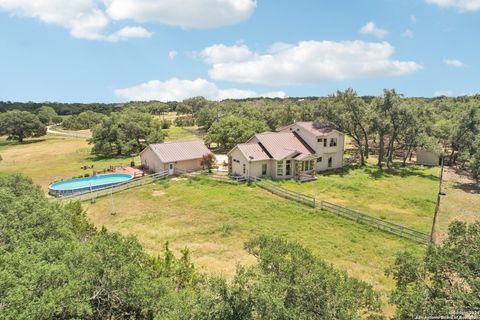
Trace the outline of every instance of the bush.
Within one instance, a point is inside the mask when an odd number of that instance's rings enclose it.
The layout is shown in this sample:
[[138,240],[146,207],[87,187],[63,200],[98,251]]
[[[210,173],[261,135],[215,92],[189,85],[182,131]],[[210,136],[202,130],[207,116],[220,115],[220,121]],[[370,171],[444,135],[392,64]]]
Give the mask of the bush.
[[195,122],[192,116],[178,116],[174,121],[175,125],[179,127],[183,127],[194,126],[195,124]]
[[166,119],[162,119],[161,122],[161,128],[164,129],[168,129],[170,128],[172,123],[171,121]]

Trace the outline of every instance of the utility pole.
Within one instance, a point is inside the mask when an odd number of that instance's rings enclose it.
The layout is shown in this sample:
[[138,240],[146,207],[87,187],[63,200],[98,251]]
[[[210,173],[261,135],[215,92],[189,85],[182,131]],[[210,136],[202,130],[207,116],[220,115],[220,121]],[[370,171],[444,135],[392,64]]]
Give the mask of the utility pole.
[[435,209],[432,226],[430,238],[431,243],[434,243],[435,237],[435,229],[437,222],[439,209],[440,207],[441,196],[446,195],[442,191],[443,176],[444,168],[444,158],[442,155],[441,162],[441,171],[438,191],[436,204]]

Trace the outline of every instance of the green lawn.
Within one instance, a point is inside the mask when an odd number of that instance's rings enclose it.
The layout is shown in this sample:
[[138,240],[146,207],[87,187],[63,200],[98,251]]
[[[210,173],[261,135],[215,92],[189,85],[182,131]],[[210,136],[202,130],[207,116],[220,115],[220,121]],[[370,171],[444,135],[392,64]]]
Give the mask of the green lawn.
[[[105,159],[96,157],[90,154],[91,147],[84,139],[46,136],[38,139],[29,139],[23,144],[16,143],[0,138],[0,154],[3,159],[0,163],[0,174],[21,173],[30,177],[45,190],[47,190],[48,185],[53,182],[58,180],[65,179],[84,174],[92,174],[93,170],[101,170],[115,164],[129,164],[132,157],[116,158],[109,158]],[[95,168],[86,170],[80,168],[85,165],[93,165]]]
[[430,232],[438,187],[439,167],[429,168],[412,165],[403,168],[399,166],[392,171],[385,170],[379,171],[372,163],[366,167],[347,170],[339,173],[319,174],[316,181],[300,183],[292,180],[276,182],[275,183],[289,189],[313,196],[319,201],[323,200],[364,212],[378,217],[426,232]]
[[[115,195],[114,201],[118,214],[111,216],[111,198],[98,199],[96,204],[85,203],[89,217],[98,226],[104,225],[121,233],[136,235],[151,254],[161,253],[164,241],[170,241],[173,248],[178,250],[186,246],[191,249],[196,264],[206,271],[228,275],[233,274],[237,263],[251,263],[252,259],[243,249],[243,243],[254,235],[261,233],[273,234],[297,240],[311,249],[318,255],[340,268],[347,270],[351,275],[367,281],[383,292],[391,288],[392,282],[384,276],[383,271],[392,261],[395,253],[406,248],[419,253],[424,250],[422,246],[338,217],[332,214],[309,208],[273,195],[259,188],[244,185],[236,186],[209,181],[179,180],[151,185]],[[385,172],[381,174],[372,166],[362,169],[352,169],[341,174],[321,175],[317,181],[300,184],[292,181],[275,182],[289,188],[314,195],[319,199],[327,200],[427,231],[431,222],[437,184],[438,168],[427,169],[411,166],[394,174]],[[0,163],[0,175],[18,172],[31,177],[45,189],[53,181],[92,172],[81,170],[81,165],[93,165],[98,170],[113,164],[130,162],[130,158],[99,159],[91,155],[88,143],[81,139],[48,136],[43,138],[27,140],[25,144],[18,144],[0,139],[0,155],[4,158]],[[190,129],[172,127],[171,131],[185,138],[187,133],[195,135]]]
[[195,127],[178,127],[172,126],[168,129],[164,130],[168,135],[166,139],[164,140],[169,141],[178,141],[176,140],[184,141],[197,140],[201,140],[201,136],[198,135],[198,129]]
[[[91,147],[85,139],[51,136],[45,136],[40,138],[28,139],[22,145],[12,141],[6,141],[5,137],[0,137],[0,154],[3,159],[0,163],[0,175],[4,174],[21,173],[32,178],[34,182],[40,185],[46,191],[49,184],[62,179],[66,179],[85,174],[92,174],[94,170],[99,171],[109,167],[110,165],[123,164],[130,164],[132,157],[123,157],[101,158],[91,155]],[[186,128],[172,127],[167,130],[168,134],[167,141],[180,140],[188,140],[201,139],[197,136],[198,128]],[[81,167],[87,165],[94,165],[93,169],[82,170]],[[135,157],[135,161],[139,164],[139,157]]]
[[383,274],[385,268],[392,263],[395,252],[407,249],[420,253],[424,250],[422,246],[341,218],[329,213],[316,210],[276,196],[260,188],[244,185],[231,185],[202,178],[162,182],[115,195],[113,200],[117,215],[111,215],[112,201],[110,197],[98,199],[95,204],[86,203],[89,218],[98,226],[106,225],[109,229],[129,235],[136,235],[149,253],[156,254],[161,253],[164,242],[169,241],[175,251],[187,246],[191,250],[196,264],[208,272],[230,275],[234,272],[237,263],[249,264],[252,260],[243,249],[243,243],[254,235],[263,233],[276,235],[297,240],[337,267],[347,270],[351,275],[367,281],[383,292],[390,289],[392,284]]

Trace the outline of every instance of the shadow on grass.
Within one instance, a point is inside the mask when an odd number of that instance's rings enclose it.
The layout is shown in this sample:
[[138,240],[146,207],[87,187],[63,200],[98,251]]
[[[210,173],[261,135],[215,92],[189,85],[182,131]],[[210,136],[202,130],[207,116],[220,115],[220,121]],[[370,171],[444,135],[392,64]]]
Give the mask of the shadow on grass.
[[475,183],[471,182],[473,183],[455,183],[453,186],[454,189],[458,189],[471,194],[480,194],[480,185],[479,183]]
[[43,138],[39,139],[33,139],[25,140],[21,143],[20,143],[17,141],[10,140],[6,140],[0,139],[0,147],[17,146],[28,145],[43,142],[47,140]]
[[125,162],[125,164],[129,164],[132,158],[131,156],[112,156],[102,155],[90,154],[86,159],[86,160],[94,162],[108,161],[112,161]]
[[423,171],[425,170],[416,165],[408,164],[404,166],[400,163],[395,163],[389,168],[383,168],[381,169],[373,165],[369,165],[363,168],[364,171],[368,173],[371,177],[375,179],[379,179],[391,177],[408,177],[413,176],[425,178],[434,181],[439,181],[439,176],[432,174],[428,174]]

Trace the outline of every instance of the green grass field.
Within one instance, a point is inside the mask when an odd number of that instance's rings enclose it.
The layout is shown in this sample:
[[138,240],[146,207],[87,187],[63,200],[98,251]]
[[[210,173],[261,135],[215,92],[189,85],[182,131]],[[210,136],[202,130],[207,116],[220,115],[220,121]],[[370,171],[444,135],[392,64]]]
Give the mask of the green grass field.
[[[161,253],[164,242],[169,240],[175,251],[187,246],[191,250],[196,264],[205,271],[229,276],[233,274],[237,263],[249,264],[253,260],[243,249],[243,243],[254,235],[262,233],[273,234],[296,240],[313,250],[318,256],[347,271],[353,276],[367,281],[383,292],[391,288],[391,280],[384,276],[383,271],[391,263],[396,252],[406,249],[421,253],[424,249],[421,245],[348,221],[326,212],[318,211],[273,195],[257,187],[229,185],[202,179],[198,181],[192,180],[182,180],[163,182],[115,195],[114,202],[118,214],[111,215],[112,202],[110,198],[98,199],[95,204],[85,203],[91,221],[98,226],[104,225],[113,230],[137,236],[148,252],[154,254]],[[292,181],[278,183],[289,188],[314,195],[318,198],[347,206],[427,231],[431,220],[435,198],[438,168],[428,169],[411,166],[394,174],[385,172],[380,174],[373,166],[362,169],[352,169],[343,173],[337,173],[319,177],[318,181],[300,184]],[[96,170],[113,164],[130,162],[130,158],[99,159],[90,155],[90,147],[85,140],[47,136],[39,139],[32,139],[21,145],[0,139],[0,154],[4,158],[0,163],[0,175],[18,172],[31,177],[45,189],[53,181],[92,172],[81,170],[82,165],[93,165]],[[183,128],[171,128],[184,138],[193,132]]]
[[155,254],[161,253],[163,244],[168,240],[175,251],[187,246],[192,251],[194,262],[206,271],[230,276],[234,271],[237,263],[248,264],[252,260],[243,249],[243,243],[254,235],[265,233],[297,240],[314,251],[317,255],[338,267],[348,271],[351,275],[367,281],[383,292],[390,289],[392,284],[383,274],[385,268],[392,263],[395,252],[407,249],[419,253],[424,249],[421,245],[363,226],[328,213],[299,204],[276,196],[260,188],[246,185],[231,185],[202,178],[162,182],[115,195],[112,200],[117,214],[112,215],[112,201],[110,197],[99,199],[94,204],[86,203],[88,215],[95,225],[106,227],[124,234],[137,236],[148,252]]
[[173,126],[168,129],[164,130],[168,135],[165,140],[168,141],[184,141],[197,140],[201,140],[201,136],[197,135],[198,129],[195,127],[175,127]]
[[[42,186],[43,190],[47,190],[48,185],[52,182],[88,173],[92,174],[93,170],[99,171],[112,165],[117,164],[130,164],[131,157],[107,159],[95,157],[90,154],[91,146],[83,139],[46,136],[41,138],[28,140],[23,144],[19,144],[0,138],[0,154],[3,159],[0,163],[0,174],[21,173],[32,178],[34,182]],[[85,165],[93,165],[95,168],[86,170],[80,168]]]
[[386,170],[380,171],[372,163],[364,168],[349,169],[343,172],[327,174],[318,174],[316,181],[302,183],[291,180],[276,182],[275,183],[292,190],[313,196],[319,201],[323,200],[347,207],[419,230],[425,232],[430,232],[434,211],[439,178],[439,167],[428,168],[410,165],[404,168],[399,166],[391,171]]

